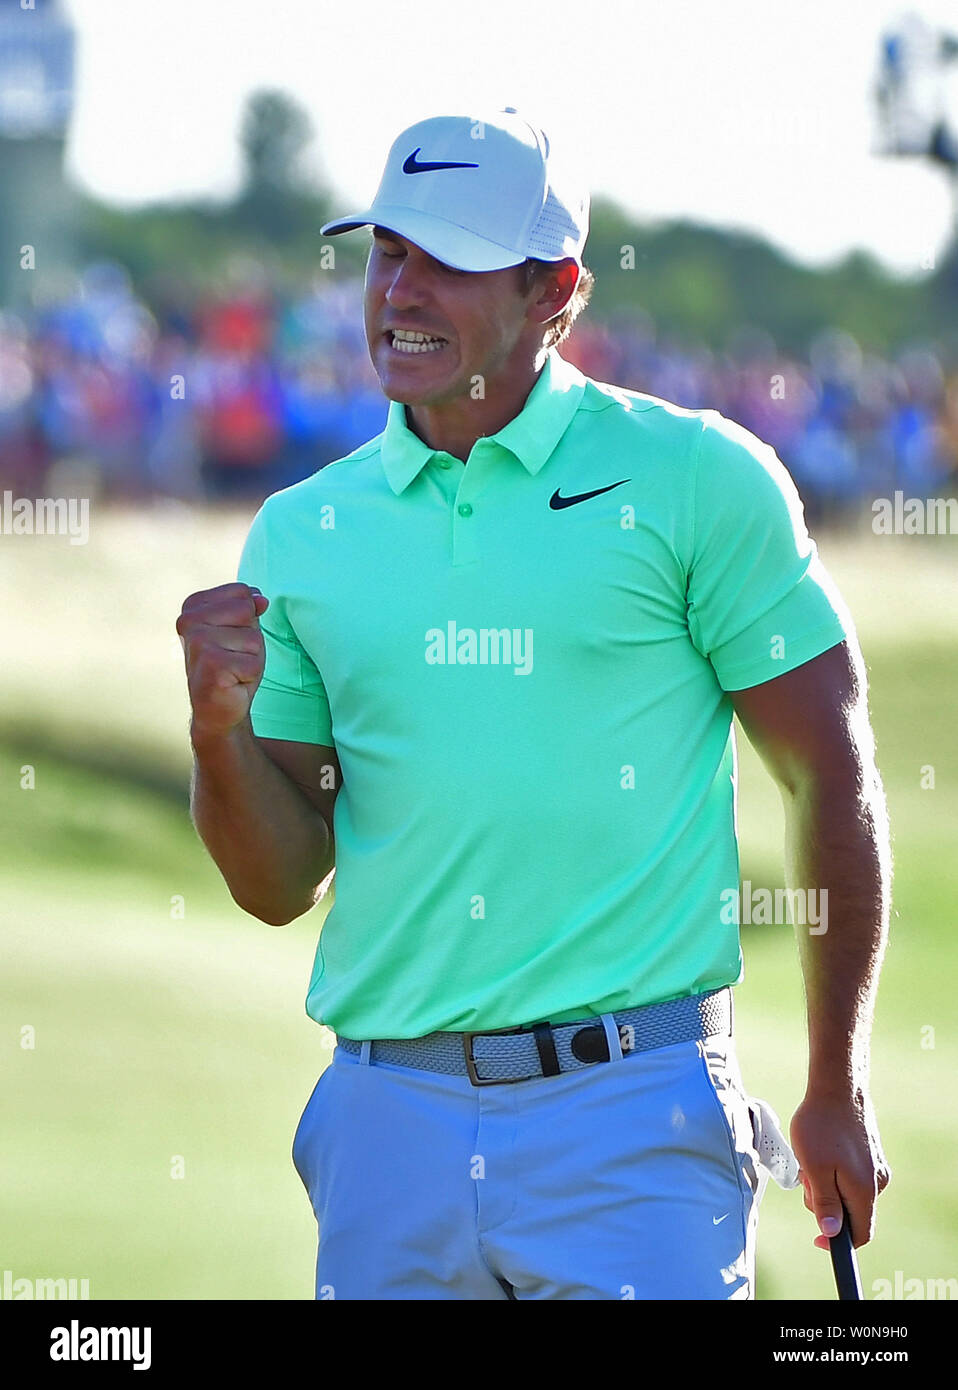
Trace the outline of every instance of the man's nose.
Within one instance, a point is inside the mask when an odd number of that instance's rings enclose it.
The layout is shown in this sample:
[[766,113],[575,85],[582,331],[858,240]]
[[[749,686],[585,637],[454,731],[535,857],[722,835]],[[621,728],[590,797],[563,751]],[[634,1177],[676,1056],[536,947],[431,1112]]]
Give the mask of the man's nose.
[[424,287],[421,273],[410,261],[409,257],[405,257],[394,273],[386,292],[386,298],[393,307],[399,307],[413,303],[421,302],[424,296]]

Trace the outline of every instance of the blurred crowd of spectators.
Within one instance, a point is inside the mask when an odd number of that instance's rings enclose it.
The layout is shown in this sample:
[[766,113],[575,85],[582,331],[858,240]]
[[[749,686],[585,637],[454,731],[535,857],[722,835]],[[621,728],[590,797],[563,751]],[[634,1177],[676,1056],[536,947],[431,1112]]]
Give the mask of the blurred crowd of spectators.
[[[70,495],[71,481],[98,494],[129,499],[260,497],[299,480],[378,433],[388,410],[367,355],[363,329],[361,284],[318,272],[311,285],[288,294],[258,279],[190,301],[183,293],[159,293],[149,306],[136,296],[125,270],[110,262],[87,266],[72,292],[25,315],[0,311],[0,482],[20,496]],[[714,407],[770,442],[793,474],[810,514],[837,518],[875,496],[946,494],[958,484],[958,365],[930,344],[914,345],[890,361],[867,355],[849,335],[834,329],[818,337],[805,361],[786,357],[762,330],[737,330],[721,353],[669,339],[639,314],[601,323],[589,309],[560,350],[588,375],[692,408]]]

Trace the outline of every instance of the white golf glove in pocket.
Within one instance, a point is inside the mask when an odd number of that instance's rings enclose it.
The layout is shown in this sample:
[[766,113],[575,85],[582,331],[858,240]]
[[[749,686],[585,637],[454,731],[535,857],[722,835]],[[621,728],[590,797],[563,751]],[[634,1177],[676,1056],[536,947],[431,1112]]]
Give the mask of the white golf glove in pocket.
[[779,1119],[774,1110],[763,1100],[749,1096],[748,1103],[751,1115],[755,1148],[760,1159],[761,1169],[758,1197],[760,1201],[770,1176],[782,1188],[788,1190],[799,1185],[799,1163],[782,1131]]

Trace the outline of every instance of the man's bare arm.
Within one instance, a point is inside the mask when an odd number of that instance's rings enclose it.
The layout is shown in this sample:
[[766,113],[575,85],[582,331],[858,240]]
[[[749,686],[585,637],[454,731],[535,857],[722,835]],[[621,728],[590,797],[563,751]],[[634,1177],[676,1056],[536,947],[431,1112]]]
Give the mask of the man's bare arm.
[[[235,901],[248,912],[271,925],[285,925],[310,909],[316,903],[335,864],[331,809],[328,821],[306,792],[265,751],[271,740],[259,740],[248,724],[223,737],[206,738],[193,732],[194,765],[191,792],[191,813],[197,831],[220,870]],[[334,751],[315,745],[299,745],[313,756],[324,756],[327,763],[335,759]]]
[[257,589],[235,582],[189,596],[175,625],[183,644],[192,708],[191,738],[194,754],[191,807],[195,825],[239,906],[266,922],[282,926],[308,910],[316,902],[317,888],[333,866],[332,805],[316,771],[317,763],[333,763],[337,788],[340,772],[333,749],[256,738],[249,719],[250,704],[262,677],[266,654],[259,619],[269,602]]
[[875,1197],[890,1181],[869,1096],[869,1043],[879,972],[887,935],[890,907],[891,855],[886,807],[868,713],[864,662],[855,640],[838,645],[792,671],[756,687],[731,693],[734,707],[749,738],[781,790],[786,816],[786,876],[789,889],[815,890],[821,907],[823,891],[827,914],[815,929],[795,922],[805,985],[809,1048],[807,1095],[792,1120],[792,1141],[802,1169],[806,1206],[815,1213],[822,1233],[814,1242],[824,1248],[842,1219],[841,1200],[847,1205],[856,1246],[873,1238]]

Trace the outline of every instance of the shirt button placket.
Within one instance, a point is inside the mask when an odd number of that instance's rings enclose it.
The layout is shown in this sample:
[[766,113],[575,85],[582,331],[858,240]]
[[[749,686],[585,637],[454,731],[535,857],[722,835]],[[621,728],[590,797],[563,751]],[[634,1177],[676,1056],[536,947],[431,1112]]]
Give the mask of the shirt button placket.
[[478,558],[477,536],[473,505],[468,502],[460,502],[456,506],[453,522],[453,565],[470,563]]

